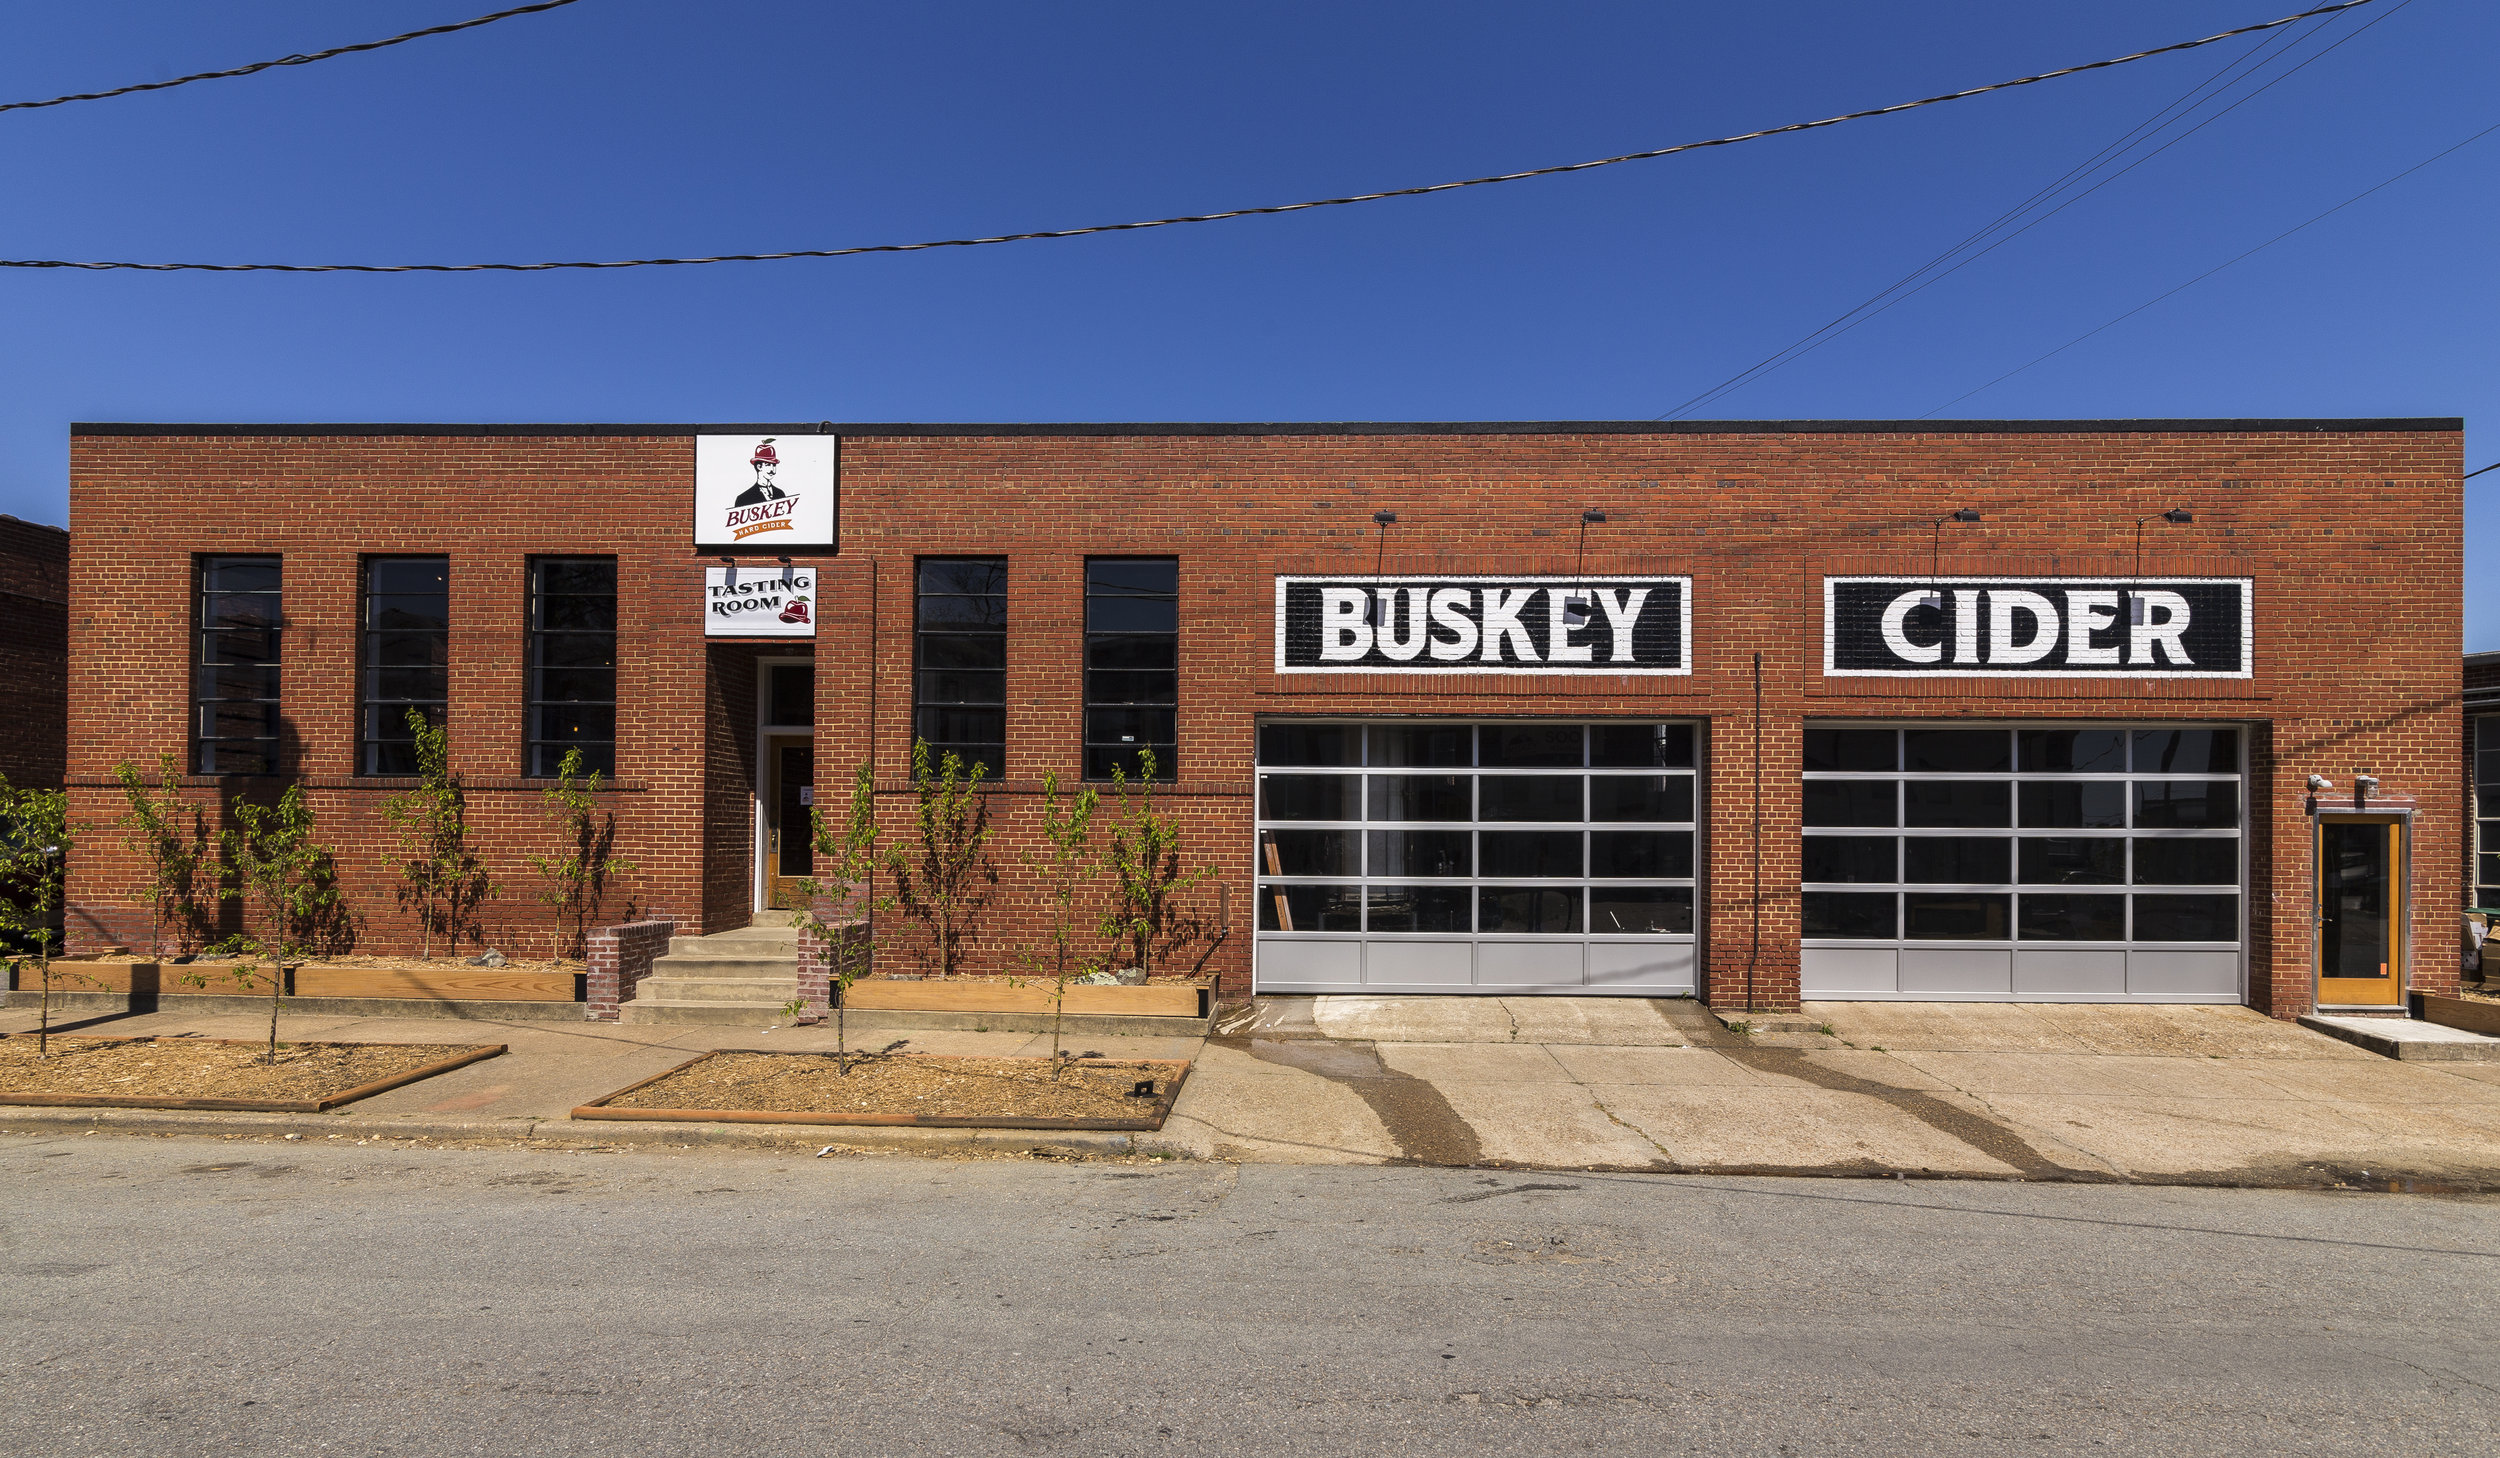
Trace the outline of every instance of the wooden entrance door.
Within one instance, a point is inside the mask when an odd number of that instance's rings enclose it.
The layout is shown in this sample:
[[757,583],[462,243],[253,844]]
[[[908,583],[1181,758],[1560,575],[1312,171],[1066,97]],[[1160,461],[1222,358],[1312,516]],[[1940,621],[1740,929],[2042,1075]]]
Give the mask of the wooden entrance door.
[[803,893],[798,882],[813,874],[813,844],[811,812],[813,804],[813,739],[808,737],[768,736],[766,743],[764,802],[766,829],[762,853],[767,908],[800,909]]
[[2403,1000],[2406,906],[2406,824],[2403,816],[2322,816],[2317,826],[2318,1003],[2323,1006],[2396,1006]]

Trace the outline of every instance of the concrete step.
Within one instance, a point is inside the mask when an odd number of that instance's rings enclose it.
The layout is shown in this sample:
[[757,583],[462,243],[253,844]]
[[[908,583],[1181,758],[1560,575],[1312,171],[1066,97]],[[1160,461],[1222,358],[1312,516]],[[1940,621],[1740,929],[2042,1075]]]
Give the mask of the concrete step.
[[697,937],[675,937],[671,939],[670,952],[703,951],[713,949],[763,952],[795,956],[797,944],[796,928],[749,928],[736,931]]
[[659,975],[698,977],[717,976],[795,975],[798,963],[794,956],[723,952],[706,949],[698,952],[673,952],[654,959],[653,972]]
[[2500,1039],[2456,1028],[2397,1015],[2312,1015],[2299,1017],[2299,1024],[2386,1057],[2408,1061],[2500,1061]]
[[796,995],[797,984],[795,976],[739,978],[704,978],[692,979],[653,975],[643,979],[637,988],[635,1000],[740,1002],[778,1007]]
[[793,910],[766,910],[752,913],[749,929],[768,928],[792,928],[799,914]]
[[675,999],[651,1000],[639,997],[620,1008],[621,1021],[628,1024],[718,1024],[751,1026],[759,1029],[783,1022],[781,1008],[788,998],[779,999],[769,1004]]

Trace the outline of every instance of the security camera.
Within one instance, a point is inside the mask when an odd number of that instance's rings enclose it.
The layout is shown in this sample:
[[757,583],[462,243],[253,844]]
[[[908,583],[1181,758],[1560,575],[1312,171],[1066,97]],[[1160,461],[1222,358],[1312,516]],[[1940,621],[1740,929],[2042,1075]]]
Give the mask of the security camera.
[[2307,777],[2307,787],[2313,793],[2322,793],[2332,791],[2334,787],[2332,781],[2323,775],[2312,774]]

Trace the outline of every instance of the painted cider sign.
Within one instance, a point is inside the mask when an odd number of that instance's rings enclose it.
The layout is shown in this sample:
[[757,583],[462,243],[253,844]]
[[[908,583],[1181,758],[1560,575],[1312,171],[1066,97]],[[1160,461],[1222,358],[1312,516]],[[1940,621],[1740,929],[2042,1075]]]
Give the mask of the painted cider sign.
[[1824,578],[1826,676],[2248,678],[2253,671],[2252,581],[2238,578],[2013,578],[1881,576]]
[[1679,576],[1391,576],[1278,576],[1275,587],[1275,668],[1279,673],[1532,674],[1682,675],[1691,673],[1691,578]]

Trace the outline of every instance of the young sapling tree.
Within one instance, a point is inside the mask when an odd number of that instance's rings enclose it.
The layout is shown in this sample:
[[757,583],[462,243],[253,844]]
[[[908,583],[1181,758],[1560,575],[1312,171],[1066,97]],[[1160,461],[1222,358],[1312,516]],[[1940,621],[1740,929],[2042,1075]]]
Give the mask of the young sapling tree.
[[464,931],[474,935],[477,911],[500,890],[471,844],[462,779],[450,769],[447,730],[413,707],[406,714],[418,763],[419,786],[386,799],[382,808],[398,833],[402,853],[391,861],[400,873],[399,901],[414,910],[421,932],[421,957],[430,961],[432,938],[440,930],[455,950]]
[[1039,942],[1025,949],[1020,958],[1039,978],[1047,979],[1053,987],[1052,1062],[1054,1080],[1063,1073],[1062,1038],[1065,996],[1071,979],[1091,972],[1098,962],[1078,955],[1075,945],[1082,926],[1080,904],[1093,887],[1098,868],[1092,844],[1092,823],[1100,800],[1097,792],[1088,786],[1064,807],[1055,770],[1044,775],[1042,813],[1043,847],[1023,857],[1040,879],[1049,920]]
[[141,889],[149,898],[151,917],[149,959],[160,959],[167,920],[177,923],[177,939],[185,944],[205,920],[196,898],[202,871],[214,864],[214,854],[200,805],[182,799],[177,757],[169,751],[159,756],[158,783],[151,789],[137,766],[125,759],[114,770],[129,806],[118,820],[125,843],[145,868],[147,880]]
[[819,806],[810,810],[816,864],[832,868],[829,877],[809,877],[800,882],[805,908],[800,914],[801,925],[825,947],[836,1035],[838,1076],[848,1076],[846,1016],[849,988],[869,971],[872,955],[871,939],[847,928],[840,933],[819,914],[820,901],[838,900],[853,918],[868,919],[885,903],[875,893],[874,877],[879,864],[872,769],[864,759],[857,767],[844,820],[836,825]]
[[344,908],[334,877],[332,853],[314,839],[314,816],[300,785],[289,784],[273,807],[239,801],[234,807],[234,825],[224,835],[224,858],[237,883],[229,893],[245,902],[246,932],[234,941],[255,958],[270,961],[266,973],[257,965],[238,966],[233,974],[246,988],[265,980],[270,992],[268,1045],[264,1062],[277,1063],[279,1017],[290,961],[299,960],[325,928],[335,924]]
[[51,956],[59,934],[52,923],[60,903],[66,859],[72,845],[64,791],[14,788],[0,775],[0,937],[12,951],[28,946],[39,983],[38,1059],[48,1058],[50,1000],[56,975],[94,986],[102,985],[84,974],[58,973]]
[[529,856],[529,863],[547,883],[537,898],[553,910],[556,920],[556,956],[563,957],[568,943],[577,957],[586,955],[588,929],[604,900],[612,876],[635,869],[634,862],[614,855],[616,827],[614,814],[601,814],[595,796],[601,787],[602,773],[582,774],[583,756],[578,748],[568,748],[559,762],[557,782],[544,790],[545,813],[560,826],[561,856]]
[[1114,953],[1151,976],[1156,949],[1186,940],[1179,897],[1216,876],[1212,865],[1183,870],[1179,858],[1180,830],[1170,817],[1155,807],[1153,793],[1157,762],[1151,750],[1139,750],[1140,777],[1132,783],[1119,765],[1114,767],[1112,788],[1120,813],[1110,828],[1102,861],[1111,900],[1099,923],[1100,933],[1111,943]]
[[945,750],[932,774],[931,749],[925,740],[915,739],[912,756],[916,838],[910,851],[895,847],[886,853],[887,866],[894,879],[894,900],[901,911],[926,925],[933,942],[939,975],[951,977],[960,971],[973,922],[997,876],[984,851],[992,834],[983,784],[988,765],[977,760],[967,774],[959,754]]

